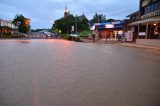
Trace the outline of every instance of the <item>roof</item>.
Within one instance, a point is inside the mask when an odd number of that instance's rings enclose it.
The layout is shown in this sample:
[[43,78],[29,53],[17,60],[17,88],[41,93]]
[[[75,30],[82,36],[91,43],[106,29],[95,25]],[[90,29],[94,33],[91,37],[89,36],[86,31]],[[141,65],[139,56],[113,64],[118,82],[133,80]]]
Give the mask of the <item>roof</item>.
[[139,10],[135,12],[130,14],[127,16],[125,17],[129,17],[135,15],[139,15]]
[[5,29],[3,28],[9,29],[13,29],[7,26],[0,26],[0,29]]
[[112,22],[107,22],[95,23],[96,26],[103,25],[114,24],[112,25],[119,24],[124,24],[124,21],[116,21]]
[[1,18],[0,17],[0,21],[5,22],[12,23],[12,20],[5,20]]
[[128,26],[137,25],[141,23],[142,24],[143,23],[147,23],[160,22],[160,18],[148,18],[150,19],[146,19],[138,21],[128,24]]

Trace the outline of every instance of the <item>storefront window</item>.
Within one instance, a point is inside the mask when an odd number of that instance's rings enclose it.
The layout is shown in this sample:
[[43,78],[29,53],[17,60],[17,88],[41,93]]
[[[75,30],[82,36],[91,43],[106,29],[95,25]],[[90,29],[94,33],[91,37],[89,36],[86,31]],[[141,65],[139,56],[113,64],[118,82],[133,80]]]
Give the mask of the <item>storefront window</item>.
[[155,10],[155,3],[154,3],[152,4],[151,4],[150,8],[150,12],[154,12]]
[[158,8],[158,3],[155,3],[155,10],[158,10],[159,6]]
[[156,1],[158,2],[155,2],[149,5],[142,8],[142,15],[150,13],[155,11],[160,10],[160,1]]
[[158,9],[156,10],[160,10],[160,1],[158,1],[157,4],[158,6],[157,7]]

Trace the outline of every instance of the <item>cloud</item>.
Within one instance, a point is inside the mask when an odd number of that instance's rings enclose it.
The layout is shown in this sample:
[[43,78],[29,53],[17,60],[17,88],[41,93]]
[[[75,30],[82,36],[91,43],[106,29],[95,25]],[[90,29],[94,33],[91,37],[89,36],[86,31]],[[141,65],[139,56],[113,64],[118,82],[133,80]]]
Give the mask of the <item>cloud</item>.
[[32,28],[50,28],[52,23],[50,23],[50,20],[54,20],[53,21],[59,18],[63,17],[63,14],[65,6],[70,10],[72,14],[77,15],[75,14],[80,15],[84,12],[87,17],[87,18],[91,19],[95,13],[96,12],[105,14],[107,18],[123,19],[124,18],[129,14],[133,12],[138,10],[138,8],[139,0],[94,0],[40,0],[15,0],[1,0],[0,7],[0,18],[9,19],[13,19],[16,14],[21,14],[31,19],[31,24]]

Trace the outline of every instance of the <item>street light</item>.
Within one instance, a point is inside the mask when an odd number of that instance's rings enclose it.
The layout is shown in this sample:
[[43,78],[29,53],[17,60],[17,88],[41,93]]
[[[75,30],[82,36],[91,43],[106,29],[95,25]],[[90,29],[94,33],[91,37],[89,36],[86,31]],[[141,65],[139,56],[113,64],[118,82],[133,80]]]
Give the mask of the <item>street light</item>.
[[76,16],[76,20],[75,18],[76,24],[76,36],[77,34],[77,14]]

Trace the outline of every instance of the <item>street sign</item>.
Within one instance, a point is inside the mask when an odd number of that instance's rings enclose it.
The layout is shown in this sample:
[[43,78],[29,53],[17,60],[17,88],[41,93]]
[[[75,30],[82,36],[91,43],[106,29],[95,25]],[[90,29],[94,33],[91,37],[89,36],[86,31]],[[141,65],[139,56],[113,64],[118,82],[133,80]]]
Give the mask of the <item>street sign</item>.
[[63,31],[59,30],[59,34],[60,33]]
[[72,33],[74,30],[74,26],[72,26],[71,29]]
[[146,33],[144,32],[139,32],[139,36],[145,36]]

